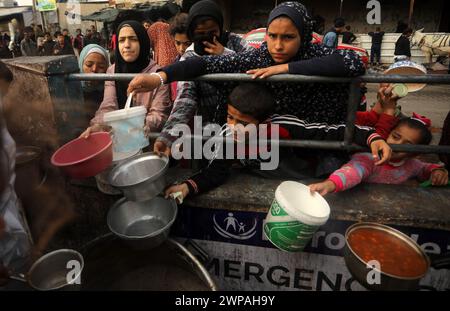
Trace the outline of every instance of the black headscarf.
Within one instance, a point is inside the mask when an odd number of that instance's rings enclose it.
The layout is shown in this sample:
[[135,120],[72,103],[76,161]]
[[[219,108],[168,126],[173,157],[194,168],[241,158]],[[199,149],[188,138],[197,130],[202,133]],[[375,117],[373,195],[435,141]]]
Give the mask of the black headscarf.
[[279,17],[284,16],[290,18],[298,30],[301,37],[301,44],[298,55],[301,59],[304,54],[311,44],[313,29],[313,21],[309,15],[305,6],[298,2],[293,2],[291,1],[282,3],[273,9],[270,14],[268,19],[267,26],[268,28],[272,21]]
[[[121,55],[119,48],[119,44],[116,45],[115,54],[115,73],[139,73],[148,66],[151,59],[150,52],[150,40],[148,35],[144,27],[136,21],[128,20],[121,23],[118,27],[116,32],[118,36],[120,31],[124,26],[130,26],[135,32],[139,41],[140,47],[140,52],[138,58],[134,62],[130,63],[125,61]],[[115,81],[116,90],[116,94],[118,102],[119,109],[123,109],[125,105],[127,98],[127,94],[128,82],[122,81]]]
[[197,25],[197,22],[200,17],[206,17],[211,19],[215,21],[219,26],[221,34],[221,38],[218,38],[221,43],[224,44],[222,41],[223,33],[223,27],[224,21],[223,17],[222,12],[218,4],[211,0],[203,0],[196,3],[190,8],[188,18],[188,23],[187,35],[190,40],[194,40],[195,34],[194,36],[194,31]]

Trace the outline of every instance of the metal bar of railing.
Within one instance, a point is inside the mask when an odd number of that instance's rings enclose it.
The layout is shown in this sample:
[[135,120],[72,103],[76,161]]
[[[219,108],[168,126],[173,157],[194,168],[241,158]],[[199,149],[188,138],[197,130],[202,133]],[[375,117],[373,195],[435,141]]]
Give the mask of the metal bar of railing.
[[[425,83],[429,84],[438,83],[450,84],[450,75],[413,75],[409,76],[401,75],[389,75],[373,74],[360,76],[355,78],[345,77],[334,77],[310,76],[283,74],[277,75],[264,79],[252,79],[251,75],[243,74],[236,74],[223,73],[219,74],[210,74],[187,80],[200,81],[217,81],[256,82],[281,82],[304,83],[318,82],[325,83],[347,83],[357,79],[361,82],[374,83],[385,82],[394,83],[398,82],[411,83]],[[67,75],[67,80],[102,81],[106,80],[111,81],[128,81],[134,78],[138,74],[71,74]]]

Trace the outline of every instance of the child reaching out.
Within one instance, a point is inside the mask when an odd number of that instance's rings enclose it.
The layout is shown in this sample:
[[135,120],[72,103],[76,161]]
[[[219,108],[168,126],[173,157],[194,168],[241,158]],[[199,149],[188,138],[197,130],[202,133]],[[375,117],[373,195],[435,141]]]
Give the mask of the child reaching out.
[[[316,191],[323,195],[332,192],[337,192],[346,190],[351,188],[362,182],[375,183],[396,184],[400,184],[412,178],[417,178],[422,181],[430,179],[433,186],[440,186],[448,184],[448,171],[440,165],[423,162],[415,158],[416,154],[399,152],[393,152],[389,163],[379,166],[374,166],[371,157],[373,155],[366,153],[358,153],[353,155],[351,161],[335,172],[326,180],[322,182],[309,185],[311,191]],[[413,113],[412,117],[402,119],[392,131],[387,140],[388,144],[421,144],[428,145],[432,138],[429,128],[431,125],[431,121],[424,117]]]
[[[228,106],[227,125],[232,129],[239,125],[244,125],[253,124],[257,126],[262,123],[274,128],[278,127],[279,137],[285,139],[306,139],[332,141],[343,141],[345,129],[345,124],[338,124],[330,125],[323,123],[307,123],[294,116],[288,115],[271,115],[275,104],[272,94],[262,85],[255,83],[244,83],[236,87],[229,96]],[[216,159],[212,162],[208,166],[180,184],[170,186],[165,192],[166,197],[181,192],[182,196],[180,200],[184,199],[189,194],[198,194],[214,188],[224,183],[228,176],[233,160]],[[391,149],[381,137],[372,128],[355,126],[355,143],[371,147],[370,161],[376,165],[380,165],[389,160]],[[382,153],[382,158],[378,159],[378,152]],[[272,137],[269,132],[267,137]]]

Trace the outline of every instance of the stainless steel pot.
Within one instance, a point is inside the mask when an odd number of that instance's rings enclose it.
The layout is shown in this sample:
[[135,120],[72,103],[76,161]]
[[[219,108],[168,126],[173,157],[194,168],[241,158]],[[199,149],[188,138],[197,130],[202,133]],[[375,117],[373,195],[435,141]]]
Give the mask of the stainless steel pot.
[[[28,283],[33,288],[40,291],[61,290],[59,289],[70,290],[79,290],[81,282],[81,274],[84,267],[84,260],[82,255],[76,251],[68,249],[60,249],[47,254],[38,259],[31,267],[26,275],[21,274],[15,275],[11,275],[10,278],[16,280]],[[74,266],[69,265],[70,261],[75,261]],[[72,274],[71,272],[72,267],[79,270],[78,271],[74,270]]]
[[158,196],[148,201],[140,202],[129,201],[125,198],[120,199],[109,209],[107,217],[107,224],[111,231],[121,239],[135,249],[149,249],[157,246],[164,242],[167,238],[171,227],[176,218],[177,212],[177,203],[172,199],[168,200]]
[[[426,261],[427,271],[431,264],[435,269],[439,269],[448,267],[449,261],[448,254],[439,257],[432,261],[416,242],[406,235],[395,229],[385,225],[374,223],[362,222],[354,224],[348,228],[345,234],[346,243],[344,251],[344,257],[347,268],[355,279],[366,288],[371,290],[386,291],[394,291],[417,290],[419,289],[419,281],[425,276],[427,272],[423,274],[415,277],[401,277],[389,274],[367,266],[367,262],[360,258],[352,248],[349,242],[349,235],[356,230],[363,228],[370,228],[384,231],[392,235],[392,236],[405,242]],[[368,279],[368,274],[373,271],[380,273],[380,280],[379,284],[369,284]],[[398,263],[400,266],[401,262]]]
[[153,153],[146,153],[134,156],[120,163],[113,169],[109,175],[109,182],[112,186],[121,190],[126,198],[131,201],[145,201],[153,198],[162,192],[166,186],[165,175],[168,168],[169,161],[167,157],[160,157]]
[[84,247],[83,254],[86,260],[86,265],[83,275],[82,290],[116,290],[187,291],[216,291],[217,287],[211,276],[201,262],[185,247],[175,240],[169,239],[154,249],[137,251],[129,248],[115,236],[111,234],[107,234],[92,241]]

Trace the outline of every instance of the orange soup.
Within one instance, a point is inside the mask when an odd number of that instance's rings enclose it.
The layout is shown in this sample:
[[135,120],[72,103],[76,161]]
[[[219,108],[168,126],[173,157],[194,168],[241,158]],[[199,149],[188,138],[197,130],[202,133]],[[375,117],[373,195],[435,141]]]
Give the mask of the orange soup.
[[352,250],[366,263],[372,260],[379,261],[381,271],[388,274],[400,277],[420,277],[427,271],[428,267],[426,259],[409,244],[401,239],[383,230],[372,228],[359,228],[351,232],[348,237],[348,242]]

